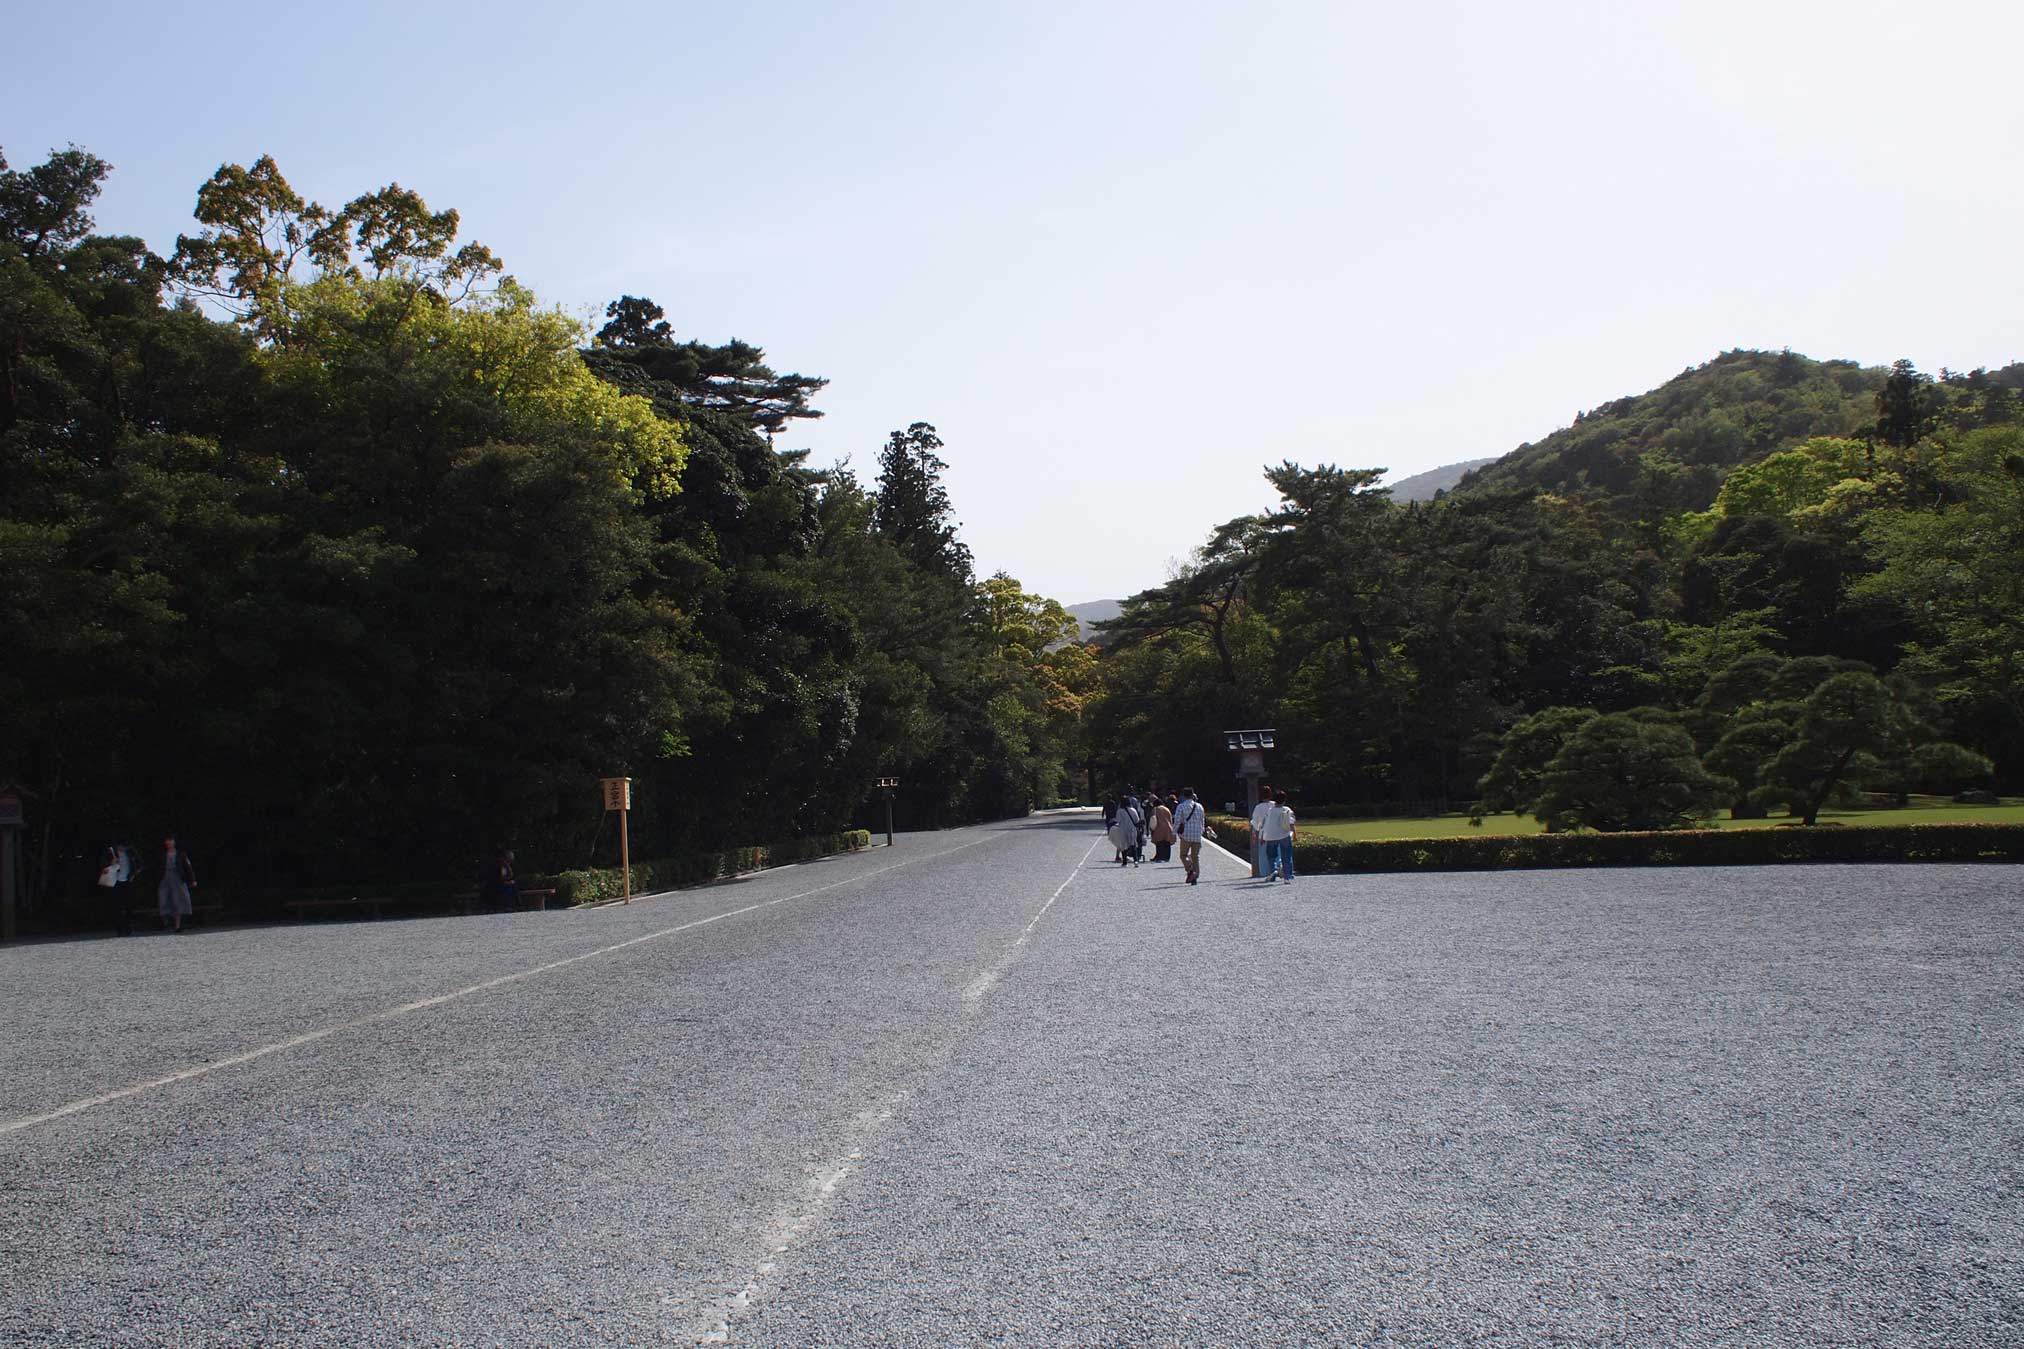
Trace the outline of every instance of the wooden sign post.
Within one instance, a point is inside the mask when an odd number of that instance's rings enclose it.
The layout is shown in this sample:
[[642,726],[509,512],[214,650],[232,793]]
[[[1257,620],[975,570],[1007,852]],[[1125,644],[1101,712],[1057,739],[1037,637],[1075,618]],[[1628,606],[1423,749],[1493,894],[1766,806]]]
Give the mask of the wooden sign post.
[[893,802],[898,782],[898,778],[888,777],[881,777],[877,784],[884,798],[887,836],[886,846],[893,847]]
[[631,898],[628,827],[631,779],[626,776],[600,779],[605,810],[618,812],[621,844],[621,867],[624,879],[624,902],[629,905]]
[[0,786],[0,942],[12,943],[16,936],[17,912],[19,900],[17,890],[21,870],[19,836],[25,825],[24,806],[25,789],[10,785]]

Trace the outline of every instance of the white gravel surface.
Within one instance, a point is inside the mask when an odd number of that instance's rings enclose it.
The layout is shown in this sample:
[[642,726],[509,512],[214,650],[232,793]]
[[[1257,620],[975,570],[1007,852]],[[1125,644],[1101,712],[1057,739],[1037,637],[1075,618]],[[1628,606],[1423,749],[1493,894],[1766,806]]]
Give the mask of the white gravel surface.
[[1547,872],[1255,882],[1212,853],[1201,887],[1181,887],[1177,866],[1116,869],[1090,815],[1052,816],[945,834],[600,911],[288,927],[26,945],[0,953],[0,1342],[27,1345],[1127,1345],[1484,1344],[2017,1346],[2024,1341],[2024,871],[1990,866]]

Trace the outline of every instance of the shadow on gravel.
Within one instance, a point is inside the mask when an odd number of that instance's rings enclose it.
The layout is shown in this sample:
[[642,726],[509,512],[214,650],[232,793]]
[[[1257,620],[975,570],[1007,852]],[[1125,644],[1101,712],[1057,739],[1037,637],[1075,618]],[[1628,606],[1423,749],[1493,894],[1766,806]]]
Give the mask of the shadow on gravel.
[[[559,906],[547,909],[485,910],[469,913],[444,908],[385,912],[375,916],[344,913],[306,918],[286,918],[239,914],[188,925],[180,935],[148,927],[137,927],[132,939],[181,935],[191,937],[257,930],[290,930],[368,924],[373,926],[446,921],[473,922],[508,919],[548,920],[563,914],[588,912],[625,905],[620,898],[572,906]],[[822,856],[669,889],[633,895],[634,905],[695,891],[744,885],[787,869],[832,866],[885,850],[882,840],[865,849]],[[25,934],[0,948],[0,952],[20,947],[60,944],[86,944],[122,940],[104,929],[81,931]]]
[[1101,832],[1101,818],[1095,808],[1083,808],[1072,812],[1048,812],[1022,818],[997,822],[983,827],[999,832],[1039,829],[1060,832]]

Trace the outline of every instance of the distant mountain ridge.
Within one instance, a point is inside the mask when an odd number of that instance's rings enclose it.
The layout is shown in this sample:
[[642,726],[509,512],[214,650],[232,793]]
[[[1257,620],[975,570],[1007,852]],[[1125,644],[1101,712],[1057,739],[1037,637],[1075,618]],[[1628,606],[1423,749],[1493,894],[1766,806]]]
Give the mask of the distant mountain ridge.
[[1123,611],[1119,600],[1099,600],[1065,606],[1067,612],[1076,618],[1080,625],[1081,640],[1087,642],[1093,639],[1093,624],[1115,618]]
[[1392,500],[1399,502],[1417,502],[1433,500],[1439,493],[1453,489],[1469,471],[1497,462],[1494,456],[1468,460],[1435,468],[1400,480],[1388,486]]

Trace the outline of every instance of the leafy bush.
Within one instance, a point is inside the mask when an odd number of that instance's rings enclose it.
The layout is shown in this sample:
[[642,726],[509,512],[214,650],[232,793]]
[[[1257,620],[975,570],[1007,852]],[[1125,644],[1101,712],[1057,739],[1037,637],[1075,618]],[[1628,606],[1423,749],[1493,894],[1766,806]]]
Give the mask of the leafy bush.
[[[1603,833],[1583,832],[1525,836],[1357,841],[1317,840],[1296,843],[1296,870],[1312,873],[1361,873],[1415,871],[1459,871],[1604,866],[1709,866],[1820,862],[1925,862],[2024,861],[2024,824],[1951,823],[1877,826],[1800,827]],[[1248,855],[1251,831],[1242,819],[1211,817],[1221,845],[1240,856]]]
[[[649,893],[736,875],[809,858],[862,849],[870,845],[869,831],[856,830],[786,840],[772,844],[639,862],[631,865],[632,891],[636,894]],[[618,868],[588,868],[560,873],[553,878],[556,904],[568,906],[616,898],[625,893],[624,872]]]

